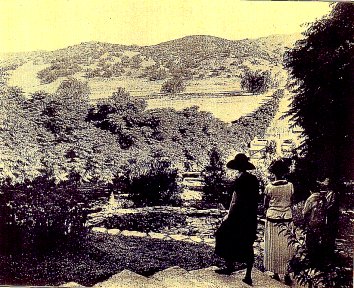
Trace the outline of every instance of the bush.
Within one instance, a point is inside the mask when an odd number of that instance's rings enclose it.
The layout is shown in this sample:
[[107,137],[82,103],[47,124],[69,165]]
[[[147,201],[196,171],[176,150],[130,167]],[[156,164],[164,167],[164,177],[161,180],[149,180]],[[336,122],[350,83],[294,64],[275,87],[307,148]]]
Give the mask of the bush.
[[185,86],[182,79],[180,78],[173,78],[169,80],[168,80],[162,85],[161,90],[162,93],[172,94],[177,93],[183,92],[185,90]]
[[126,188],[122,191],[129,194],[129,200],[132,200],[136,207],[166,205],[178,205],[181,203],[180,194],[180,190],[177,184],[177,178],[178,176],[177,169],[172,169],[170,161],[158,159],[154,159],[149,163],[147,171],[142,172],[135,176],[131,176],[131,171],[127,171],[128,178],[123,177],[123,178],[119,180],[125,182],[121,185]]
[[149,66],[145,68],[144,72],[142,75],[142,77],[146,77],[147,78],[151,81],[156,81],[166,79],[168,75],[167,70],[163,68],[159,68],[159,65],[152,65],[154,66]]
[[271,80],[270,73],[269,71],[248,71],[244,73],[244,74],[241,81],[241,88],[245,90],[254,94],[258,93],[262,93],[266,92],[269,88],[271,84]]
[[78,182],[76,177],[72,174],[69,180],[56,184],[52,178],[46,174],[31,181],[27,180],[24,183],[12,185],[9,180],[4,181],[0,188],[3,193],[0,204],[2,213],[0,223],[1,234],[5,236],[0,238],[3,242],[1,246],[7,254],[19,253],[24,250],[39,252],[49,250],[60,244],[78,242],[85,232],[86,213],[84,209],[85,205],[85,201],[78,191]]
[[104,220],[103,224],[108,230],[113,228],[123,230],[127,230],[145,232],[160,232],[164,229],[173,227],[184,226],[186,225],[186,215],[176,214],[169,212],[164,212],[160,211],[156,212],[152,211],[153,212],[146,212],[126,214],[114,215]]
[[229,202],[229,194],[227,190],[226,183],[226,178],[225,180],[226,173],[224,168],[224,164],[221,160],[220,154],[215,147],[210,151],[210,160],[209,164],[205,167],[203,171],[204,179],[205,184],[203,188],[204,195],[203,196],[203,200],[209,203],[221,203],[226,207]]
[[294,275],[297,282],[301,285],[308,285],[308,287],[331,287],[335,288],[344,287],[352,287],[352,278],[350,269],[345,268],[347,267],[351,267],[350,258],[345,258],[337,252],[332,255],[322,255],[321,260],[316,259],[312,259],[309,256],[309,252],[306,246],[306,232],[297,226],[291,227],[285,224],[280,224],[280,225],[288,238],[289,245],[294,246],[295,254],[289,263],[290,268]]
[[48,67],[38,72],[37,75],[41,82],[41,84],[48,84],[55,81],[56,80],[61,77],[66,77],[71,76],[81,71],[81,69],[80,65],[74,63],[70,63],[69,59],[64,61],[53,63]]

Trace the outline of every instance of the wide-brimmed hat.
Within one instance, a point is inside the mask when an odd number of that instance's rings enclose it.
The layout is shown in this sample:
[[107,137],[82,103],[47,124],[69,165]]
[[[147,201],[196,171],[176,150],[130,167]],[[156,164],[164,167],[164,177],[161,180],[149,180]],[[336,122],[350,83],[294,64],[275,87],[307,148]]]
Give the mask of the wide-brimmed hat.
[[249,162],[249,158],[244,154],[242,153],[240,153],[236,155],[234,159],[228,162],[226,166],[230,169],[241,170],[251,170],[255,169],[255,166],[251,163]]

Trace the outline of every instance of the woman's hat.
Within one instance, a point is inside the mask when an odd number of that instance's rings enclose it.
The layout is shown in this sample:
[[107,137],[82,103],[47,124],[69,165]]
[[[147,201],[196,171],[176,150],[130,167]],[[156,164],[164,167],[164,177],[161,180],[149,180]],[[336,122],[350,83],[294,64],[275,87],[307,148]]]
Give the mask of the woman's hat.
[[251,163],[249,162],[249,158],[244,154],[242,153],[240,153],[236,155],[234,159],[228,162],[226,166],[230,169],[241,170],[251,170],[255,169],[255,166]]

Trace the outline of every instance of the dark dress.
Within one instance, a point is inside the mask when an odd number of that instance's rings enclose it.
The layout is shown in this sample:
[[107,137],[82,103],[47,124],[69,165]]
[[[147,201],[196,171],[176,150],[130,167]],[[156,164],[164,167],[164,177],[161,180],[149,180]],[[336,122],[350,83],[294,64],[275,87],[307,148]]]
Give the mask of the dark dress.
[[215,236],[216,238],[215,253],[221,257],[228,261],[243,262],[247,262],[253,259],[253,244],[256,239],[257,227],[257,209],[259,193],[259,184],[258,179],[254,175],[244,172],[234,181],[233,190],[234,190],[227,219],[223,222],[216,232]]

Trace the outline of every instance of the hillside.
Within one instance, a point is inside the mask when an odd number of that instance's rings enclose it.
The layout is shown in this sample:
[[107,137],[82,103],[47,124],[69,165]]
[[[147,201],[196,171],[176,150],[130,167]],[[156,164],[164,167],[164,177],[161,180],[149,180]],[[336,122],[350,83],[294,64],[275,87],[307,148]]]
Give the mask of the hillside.
[[[254,39],[235,40],[233,41],[217,37],[200,35],[193,36],[187,36],[182,38],[161,43],[157,45],[149,46],[144,48],[145,53],[149,54],[153,57],[157,55],[171,58],[175,58],[175,60],[181,60],[191,58],[195,60],[195,62],[201,62],[206,60],[228,58],[239,59],[251,57],[257,58],[273,62],[273,64],[279,64],[282,60],[282,56],[285,46],[292,45],[295,39],[296,35],[274,35],[262,38]],[[165,57],[159,57],[163,59]]]
[[54,51],[39,51],[28,53],[18,53],[5,57],[0,63],[2,70],[8,76],[8,85],[19,86],[27,93],[32,93],[39,90],[54,92],[62,80],[69,76],[87,80],[91,91],[91,98],[99,98],[108,96],[118,87],[123,87],[133,95],[140,96],[150,96],[159,93],[163,82],[172,77],[182,78],[187,84],[187,93],[196,93],[203,92],[206,86],[209,93],[236,91],[240,89],[239,84],[241,75],[248,69],[269,70],[275,78],[282,68],[281,62],[286,47],[290,47],[300,35],[276,35],[255,39],[246,39],[233,41],[212,36],[196,35],[173,40],[150,46],[133,46],[96,42],[87,42]]
[[[73,170],[86,179],[99,179],[110,182],[116,173],[126,172],[126,167],[132,167],[132,173],[139,175],[145,173],[144,167],[150,167],[156,159],[165,157],[173,166],[182,169],[201,170],[207,163],[211,149],[216,146],[226,158],[236,151],[246,151],[248,143],[256,136],[262,138],[277,109],[279,99],[283,95],[282,82],[262,95],[246,95],[239,92],[239,76],[247,69],[264,69],[274,74],[277,82],[281,76],[286,79],[280,60],[276,58],[278,47],[269,39],[233,41],[207,36],[190,36],[148,47],[126,46],[94,42],[84,43],[55,51],[18,54],[8,59],[2,71],[9,86],[21,86],[25,92],[3,85],[0,98],[0,117],[2,130],[0,134],[2,154],[0,160],[5,163],[7,175],[20,181],[40,175],[44,169],[50,168],[58,179],[65,179]],[[186,82],[187,90],[179,95],[161,95],[160,88],[164,81],[176,74]],[[159,103],[151,107],[153,98]]]

